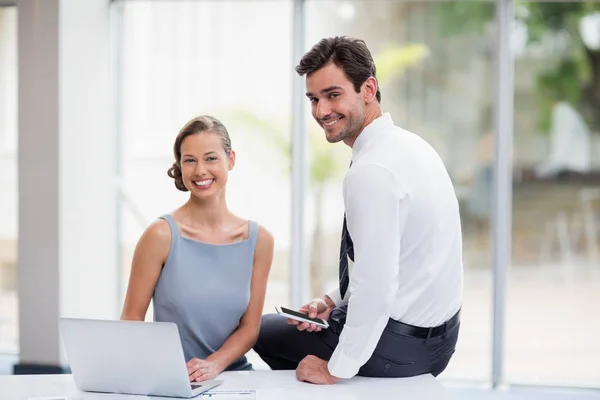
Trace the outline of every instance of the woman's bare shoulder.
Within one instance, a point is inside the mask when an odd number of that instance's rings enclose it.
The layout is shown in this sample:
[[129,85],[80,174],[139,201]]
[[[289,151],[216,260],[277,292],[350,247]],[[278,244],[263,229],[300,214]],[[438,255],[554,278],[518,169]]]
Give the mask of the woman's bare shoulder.
[[140,244],[151,246],[169,246],[171,239],[171,229],[168,222],[161,218],[160,218],[153,221],[145,230],[140,239]]

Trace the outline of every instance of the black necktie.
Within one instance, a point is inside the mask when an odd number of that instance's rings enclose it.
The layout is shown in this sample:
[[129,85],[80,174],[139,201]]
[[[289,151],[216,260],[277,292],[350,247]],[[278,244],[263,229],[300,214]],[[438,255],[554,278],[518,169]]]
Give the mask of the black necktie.
[[349,233],[347,229],[346,217],[344,213],[341,243],[340,248],[339,273],[339,282],[340,294],[343,299],[349,286],[348,258],[354,262],[354,254],[353,243]]
[[[339,284],[340,294],[343,299],[344,297],[349,285],[348,257],[354,262],[354,254],[353,243],[350,235],[347,229],[346,216],[344,213],[342,233],[340,249],[339,266]],[[350,167],[352,166],[352,162],[350,162]]]

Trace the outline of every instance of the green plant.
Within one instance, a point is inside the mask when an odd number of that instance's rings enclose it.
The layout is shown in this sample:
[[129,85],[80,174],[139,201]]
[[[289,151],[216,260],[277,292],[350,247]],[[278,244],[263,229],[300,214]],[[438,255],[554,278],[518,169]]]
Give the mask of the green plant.
[[[581,109],[588,122],[596,126],[600,126],[600,64],[600,49],[591,47],[585,43],[580,30],[580,23],[582,19],[600,11],[600,2],[595,1],[551,2],[543,2],[515,0],[515,19],[526,28],[528,45],[544,45],[551,48],[546,51],[549,60],[548,68],[540,72],[536,80],[538,93],[540,100],[540,126],[547,128],[553,102],[543,96],[559,92],[561,97]],[[452,2],[439,2],[435,7],[440,30],[444,35],[465,34],[480,34],[493,26],[496,16],[496,8],[494,2]]]

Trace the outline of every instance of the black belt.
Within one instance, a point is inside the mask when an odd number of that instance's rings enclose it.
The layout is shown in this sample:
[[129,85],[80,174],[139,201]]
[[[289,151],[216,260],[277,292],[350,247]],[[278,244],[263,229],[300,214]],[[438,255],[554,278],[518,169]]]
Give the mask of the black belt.
[[419,327],[403,323],[402,322],[390,319],[386,327],[386,329],[398,334],[412,337],[420,339],[426,339],[440,336],[452,329],[460,323],[460,308],[457,313],[447,321],[439,326],[427,328],[423,327]]

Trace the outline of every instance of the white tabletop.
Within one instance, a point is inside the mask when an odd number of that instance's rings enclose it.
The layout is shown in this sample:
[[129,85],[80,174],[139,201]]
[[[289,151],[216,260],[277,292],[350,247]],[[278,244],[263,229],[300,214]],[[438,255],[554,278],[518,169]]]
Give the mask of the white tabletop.
[[[433,399],[440,400],[452,398],[448,390],[430,374],[409,378],[371,378],[355,377],[349,380],[345,380],[334,385],[316,385],[300,382],[295,377],[295,371],[249,371],[247,372],[224,372],[217,378],[224,380],[224,384],[218,387],[217,390],[237,389],[256,389],[256,400],[288,400],[301,399],[306,400],[329,399],[333,400],[376,399],[400,399],[404,400],[421,399]],[[71,375],[9,375],[0,377],[0,400],[24,400],[40,397],[53,397],[52,400],[90,399],[104,399],[108,400],[149,398],[144,396],[102,395],[78,391]],[[208,399],[201,396],[193,398],[197,400]]]

